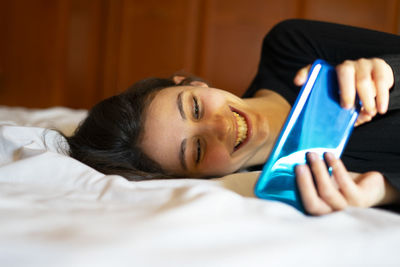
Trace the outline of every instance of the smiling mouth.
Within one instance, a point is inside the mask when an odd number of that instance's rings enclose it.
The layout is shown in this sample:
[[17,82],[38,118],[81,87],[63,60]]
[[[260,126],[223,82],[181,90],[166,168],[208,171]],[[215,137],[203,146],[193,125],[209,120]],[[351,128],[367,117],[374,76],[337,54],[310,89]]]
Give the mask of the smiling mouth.
[[234,115],[236,121],[237,129],[237,133],[235,143],[234,150],[236,150],[247,140],[248,136],[248,126],[245,118],[237,112],[236,111],[232,111]]

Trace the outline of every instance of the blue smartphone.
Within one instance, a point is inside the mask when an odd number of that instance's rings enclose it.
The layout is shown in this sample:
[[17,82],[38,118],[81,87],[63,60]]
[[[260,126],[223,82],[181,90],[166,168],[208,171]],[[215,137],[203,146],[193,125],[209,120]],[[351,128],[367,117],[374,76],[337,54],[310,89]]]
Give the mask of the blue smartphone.
[[294,169],[297,164],[306,164],[306,152],[315,152],[322,158],[324,152],[332,152],[336,157],[340,157],[352,131],[360,109],[360,104],[351,109],[345,109],[340,106],[339,89],[335,68],[322,60],[316,60],[311,67],[307,80],[301,89],[267,161],[264,166],[255,186],[255,195],[259,198],[284,202],[305,213],[297,187]]

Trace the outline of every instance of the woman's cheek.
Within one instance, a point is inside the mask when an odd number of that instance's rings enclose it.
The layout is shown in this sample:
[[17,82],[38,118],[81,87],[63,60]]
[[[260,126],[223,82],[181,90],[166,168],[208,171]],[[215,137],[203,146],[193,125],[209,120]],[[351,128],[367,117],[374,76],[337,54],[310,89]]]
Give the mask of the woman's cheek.
[[202,165],[205,172],[212,174],[225,174],[230,173],[236,171],[237,167],[232,165],[230,154],[225,151],[217,149],[210,149],[205,157]]

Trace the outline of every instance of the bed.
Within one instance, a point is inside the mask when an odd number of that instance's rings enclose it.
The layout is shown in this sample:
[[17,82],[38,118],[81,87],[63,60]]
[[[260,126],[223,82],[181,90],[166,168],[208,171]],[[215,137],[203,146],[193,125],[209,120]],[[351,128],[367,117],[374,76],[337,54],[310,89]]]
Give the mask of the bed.
[[70,134],[86,114],[86,110],[73,110],[65,108],[36,109],[14,108],[1,106],[0,113],[0,266],[216,266],[400,266],[400,260],[396,254],[400,245],[400,215],[387,210],[373,208],[369,209],[349,208],[344,211],[321,217],[305,216],[286,204],[256,199],[252,191],[259,172],[243,172],[209,180],[187,179],[177,179],[130,182],[120,176],[103,174],[67,156],[62,138],[54,129]]

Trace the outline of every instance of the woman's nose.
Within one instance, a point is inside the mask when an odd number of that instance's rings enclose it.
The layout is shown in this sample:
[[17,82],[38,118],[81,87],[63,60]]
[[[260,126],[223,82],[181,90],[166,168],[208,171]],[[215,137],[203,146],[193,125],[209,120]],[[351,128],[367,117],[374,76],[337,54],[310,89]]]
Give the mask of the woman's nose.
[[205,129],[207,132],[209,134],[216,137],[220,142],[224,141],[228,138],[229,134],[233,132],[233,127],[225,117],[219,114],[215,114],[206,124]]

